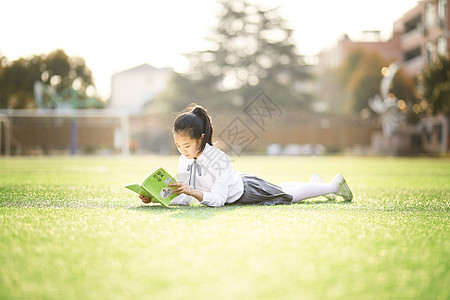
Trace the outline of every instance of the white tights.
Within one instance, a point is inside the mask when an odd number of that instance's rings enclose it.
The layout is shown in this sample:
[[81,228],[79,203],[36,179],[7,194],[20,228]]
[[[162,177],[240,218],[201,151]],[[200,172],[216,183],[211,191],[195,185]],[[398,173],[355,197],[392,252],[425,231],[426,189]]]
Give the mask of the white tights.
[[332,183],[328,183],[306,182],[308,183],[300,182],[285,182],[278,185],[283,189],[284,192],[293,196],[293,203],[299,202],[306,199],[334,193],[338,192],[338,187]]

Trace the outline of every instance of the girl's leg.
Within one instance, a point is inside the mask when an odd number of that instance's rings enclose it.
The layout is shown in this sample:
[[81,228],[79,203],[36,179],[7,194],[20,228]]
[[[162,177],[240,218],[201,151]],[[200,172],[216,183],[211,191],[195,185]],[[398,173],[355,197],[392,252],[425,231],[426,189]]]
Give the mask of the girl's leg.
[[306,183],[298,182],[286,182],[279,185],[283,190],[284,192],[293,196],[292,202],[295,203],[307,199],[338,192],[339,188],[335,184],[329,183],[322,183],[310,182]]
[[[310,182],[323,183],[325,182],[323,178],[319,175],[317,174],[313,174],[310,179]],[[322,195],[330,201],[332,201],[336,200],[337,196],[335,193],[331,193],[331,194]]]
[[[283,186],[283,188],[294,188],[302,184],[306,184],[303,182],[287,181],[289,182],[284,182],[278,186]],[[309,182],[317,182],[321,183],[325,182],[320,175],[316,174],[313,174],[310,179]]]

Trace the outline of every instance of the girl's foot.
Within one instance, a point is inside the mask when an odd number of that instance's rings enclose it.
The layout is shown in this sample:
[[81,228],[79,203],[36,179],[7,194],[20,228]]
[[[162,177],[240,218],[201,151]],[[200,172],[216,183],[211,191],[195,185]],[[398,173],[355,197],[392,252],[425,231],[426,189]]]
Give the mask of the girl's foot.
[[333,179],[331,182],[333,184],[337,186],[338,188],[338,192],[336,192],[336,194],[342,196],[345,201],[352,201],[353,197],[353,195],[344,178],[341,174],[337,174]]
[[[311,177],[310,182],[319,183],[323,183],[325,182],[323,178],[318,174],[313,174]],[[336,195],[331,193],[329,194],[324,195],[329,201],[333,201],[336,200]]]

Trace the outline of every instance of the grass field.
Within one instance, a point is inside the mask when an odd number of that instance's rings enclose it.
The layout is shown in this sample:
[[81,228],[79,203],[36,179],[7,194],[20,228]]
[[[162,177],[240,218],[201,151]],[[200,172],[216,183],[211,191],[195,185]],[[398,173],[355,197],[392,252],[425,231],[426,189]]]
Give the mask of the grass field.
[[276,299],[450,299],[450,265],[450,159],[406,158],[303,157],[234,157],[235,169],[256,174],[274,183],[291,180],[306,181],[315,171],[329,181],[338,171],[344,174],[355,196],[354,203],[327,202],[325,198],[317,198],[303,203],[281,206],[228,206],[220,208],[197,206],[164,208],[158,205],[143,205],[133,194],[122,187],[126,183],[138,182],[149,172],[162,164],[172,173],[176,173],[177,157],[148,156],[128,158],[101,157],[59,158],[28,158],[0,159],[0,299]]

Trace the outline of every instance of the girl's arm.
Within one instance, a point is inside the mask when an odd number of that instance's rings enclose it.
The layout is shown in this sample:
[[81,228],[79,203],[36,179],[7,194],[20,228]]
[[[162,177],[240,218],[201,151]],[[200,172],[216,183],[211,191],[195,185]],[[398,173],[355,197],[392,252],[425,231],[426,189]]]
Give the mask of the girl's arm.
[[191,187],[185,183],[183,182],[178,182],[176,183],[170,183],[169,186],[172,186],[177,187],[174,191],[174,193],[183,194],[194,197],[200,202],[204,201],[203,200],[203,193],[200,191]]
[[191,201],[191,197],[184,194],[180,194],[170,201],[170,205],[189,205]]
[[189,196],[194,196],[201,204],[208,206],[217,207],[224,206],[227,200],[229,190],[230,180],[234,180],[232,164],[228,156],[222,152],[218,158],[212,163],[204,162],[203,166],[205,174],[208,173],[212,174],[213,180],[210,182],[211,186],[207,188],[204,187],[207,191],[202,191],[194,189],[187,184],[187,180],[189,177],[189,173],[185,171],[189,163],[183,160],[183,156],[180,156],[179,172],[179,181],[170,185],[176,186],[175,192],[180,194],[176,199],[179,197],[190,198]]
[[208,206],[215,207],[219,207],[224,206],[227,200],[228,195],[229,191],[230,180],[233,180],[234,177],[231,162],[222,166],[222,169],[217,170],[213,169],[210,170],[214,177],[214,181],[211,182],[211,186],[208,191],[200,191],[191,187],[185,183],[177,183],[178,189],[180,192],[195,197],[202,204]]
[[[176,176],[178,183],[180,184],[187,181],[189,177],[189,173],[186,171],[187,165],[186,160],[185,162],[182,155],[180,155],[179,160],[178,170],[178,174]],[[189,195],[177,192],[174,189],[174,192],[179,194],[170,202],[170,205],[189,205],[191,201],[191,197]],[[174,183],[170,184],[168,185],[170,186]]]
[[220,175],[216,176],[216,180],[211,189],[211,192],[202,192],[189,186],[187,183],[183,182],[170,183],[169,185],[177,188],[173,191],[176,193],[195,197],[199,202],[205,205],[210,206],[217,207],[224,206],[227,198],[229,181],[232,176],[228,173],[233,170],[225,170],[220,173]]

